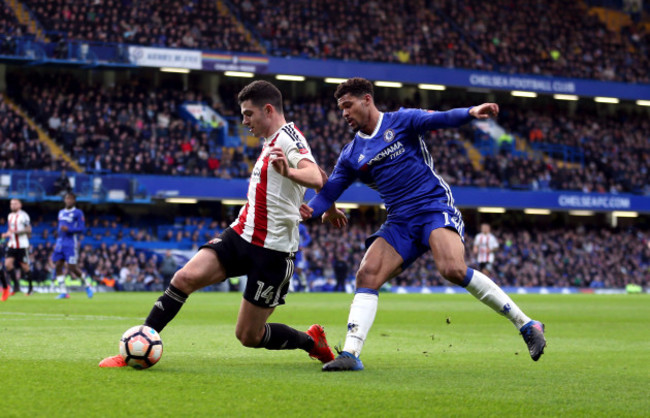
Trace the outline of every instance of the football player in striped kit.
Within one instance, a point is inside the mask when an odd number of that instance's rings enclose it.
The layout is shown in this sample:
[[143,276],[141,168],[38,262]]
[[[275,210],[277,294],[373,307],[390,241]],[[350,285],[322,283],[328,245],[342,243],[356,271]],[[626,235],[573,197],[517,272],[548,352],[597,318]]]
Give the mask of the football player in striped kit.
[[16,262],[19,263],[22,273],[22,278],[28,281],[28,290],[26,295],[32,295],[33,289],[30,267],[29,252],[29,236],[31,232],[30,216],[22,209],[22,202],[18,199],[11,199],[10,204],[10,213],[7,220],[8,230],[2,234],[2,238],[7,238],[7,248],[4,265],[6,274],[9,275],[13,284],[13,291],[10,292],[8,284],[4,272],[0,272],[3,286],[2,295],[0,300],[5,301],[11,295],[20,291],[20,285],[15,273]]
[[320,216],[328,210],[345,189],[358,179],[379,192],[388,213],[387,220],[378,231],[366,240],[366,252],[356,276],[356,290],[349,315],[345,345],[337,359],[323,366],[323,371],[364,370],[359,356],[376,314],[379,288],[391,278],[399,274],[425,252],[431,251],[438,270],[444,278],[467,289],[472,295],[498,313],[508,318],[522,334],[533,360],[538,361],[546,344],[543,324],[526,316],[507,294],[488,277],[465,264],[463,239],[464,225],[460,212],[455,206],[450,188],[434,169],[433,160],[422,137],[425,132],[442,128],[457,127],[476,119],[485,119],[497,116],[499,109],[495,103],[486,103],[475,107],[454,109],[444,112],[434,112],[418,109],[400,109],[394,112],[381,113],[375,105],[372,82],[362,78],[351,78],[338,86],[335,96],[343,117],[355,133],[355,138],[343,148],[332,174],[323,188],[301,211],[303,219]]
[[[206,286],[222,282],[229,277],[247,275],[248,279],[240,307],[235,334],[243,346],[273,350],[303,349],[312,357],[326,363],[334,359],[321,326],[314,323],[305,333],[283,324],[266,322],[276,307],[285,303],[285,299],[294,270],[294,256],[299,244],[300,206],[307,188],[320,189],[324,181],[324,174],[315,162],[310,149],[303,135],[293,123],[287,123],[283,113],[281,92],[273,85],[265,81],[255,81],[243,88],[238,97],[244,124],[253,135],[264,138],[264,145],[251,174],[246,204],[241,210],[238,217],[220,237],[205,244],[184,267],[175,273],[170,285],[155,303],[144,324],[160,332],[174,318],[191,293]],[[124,367],[124,362],[119,355],[102,360],[99,367]],[[333,206],[329,211],[337,211]]]

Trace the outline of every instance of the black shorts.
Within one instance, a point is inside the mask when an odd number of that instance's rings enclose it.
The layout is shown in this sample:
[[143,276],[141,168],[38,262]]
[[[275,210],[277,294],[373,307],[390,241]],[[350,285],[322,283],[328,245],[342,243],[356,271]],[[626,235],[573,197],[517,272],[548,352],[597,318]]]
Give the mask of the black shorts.
[[7,248],[5,258],[12,258],[18,262],[22,263],[29,264],[29,254],[28,249],[24,248],[17,249],[15,248]]
[[262,307],[275,307],[284,303],[294,269],[294,254],[277,251],[251,244],[230,228],[226,228],[221,237],[199,247],[212,249],[217,255],[225,270],[226,278],[247,275],[247,283],[243,298],[255,305]]
[[480,262],[479,265],[480,270],[483,270],[487,268],[487,270],[492,270],[492,264],[488,262]]

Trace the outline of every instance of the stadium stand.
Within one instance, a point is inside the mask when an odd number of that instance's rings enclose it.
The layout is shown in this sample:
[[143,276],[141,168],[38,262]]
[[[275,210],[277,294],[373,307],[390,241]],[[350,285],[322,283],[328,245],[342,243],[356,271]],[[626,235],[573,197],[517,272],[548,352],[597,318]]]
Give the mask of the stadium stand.
[[383,2],[379,8],[379,2],[352,2],[346,4],[321,0],[313,1],[277,1],[258,8],[250,0],[234,0],[232,4],[246,26],[259,36],[272,54],[282,56],[299,56],[313,58],[332,58],[336,59],[420,64],[448,67],[473,68],[482,60],[481,56],[460,39],[459,34],[429,8],[424,0]]
[[23,1],[35,14],[47,30],[48,35],[55,39],[80,40],[144,45],[180,48],[261,52],[256,43],[246,39],[246,33],[228,13],[218,11],[215,1],[195,0],[185,2],[151,0],[126,3],[115,0],[92,2],[71,2],[60,0],[27,0]]
[[0,45],[0,55],[13,53],[13,50],[11,42],[12,37],[21,36],[27,33],[24,26],[20,24],[13,10],[6,4],[2,3],[0,6],[1,13],[0,14],[0,35],[3,41]]
[[477,1],[459,1],[442,0],[437,2],[444,13],[454,20],[456,27],[460,27],[467,39],[489,55],[497,64],[495,70],[505,73],[526,73],[603,80],[648,83],[650,78],[645,68],[649,67],[648,56],[619,32],[610,29],[599,19],[598,15],[590,13],[583,2],[569,1],[541,2],[515,2],[508,0],[498,0],[487,5]]
[[[650,32],[634,19],[617,26],[605,21],[592,2],[491,2],[431,0],[343,3],[314,0],[255,2],[244,0],[174,2],[170,0],[133,2],[107,1],[25,0],[38,24],[57,45],[52,57],[64,59],[66,40],[242,52],[266,52],[274,56],[422,65],[497,71],[503,74],[529,74],[648,84]],[[202,93],[197,82],[168,84],[141,76],[118,77],[115,83],[60,68],[47,73],[9,65],[6,70],[7,98],[0,94],[0,170],[66,170],[70,167],[50,153],[26,120],[10,106],[9,100],[19,104],[87,173],[119,173],[230,178],[247,178],[260,149],[259,140],[242,137],[242,146],[224,146],[211,131],[190,123],[178,110],[185,100],[204,102],[225,116],[239,118],[236,94],[242,84],[220,80],[213,96]],[[556,190],[618,194],[650,195],[650,125],[647,112],[596,108],[581,103],[574,107],[541,101],[524,105],[504,103],[498,123],[509,139],[491,138],[477,126],[431,132],[424,137],[439,172],[450,185],[539,191]],[[650,236],[646,224],[613,228],[601,221],[583,226],[569,224],[559,227],[528,225],[519,229],[506,222],[494,229],[502,244],[494,265],[494,278],[500,285],[591,288],[622,287],[629,283],[650,286]],[[181,216],[150,219],[142,224],[105,215],[89,217],[80,259],[85,272],[99,282],[111,283],[118,290],[150,290],[160,284],[160,249],[172,249],[190,252],[225,229],[234,216],[232,210],[218,218]],[[336,257],[346,260],[351,281],[365,250],[364,239],[377,229],[382,213],[369,222],[353,210],[349,229],[341,232],[314,221],[307,226],[313,240],[303,248],[301,274],[311,290],[332,290]],[[321,84],[315,94],[288,87],[284,113],[304,132],[320,165],[331,172],[340,151],[352,137],[332,99],[332,89]],[[53,220],[34,223],[32,260],[37,280],[49,280],[53,267],[50,258],[56,230]],[[428,253],[393,281],[392,286],[446,286]],[[4,2],[0,19],[0,54],[13,54],[16,38],[33,38]],[[382,111],[421,106],[420,94],[404,89],[397,102],[378,90],[377,100]],[[436,96],[434,107],[440,110],[472,104],[450,91]],[[469,264],[476,265],[472,254],[466,253]]]
[[0,94],[0,169],[40,169],[56,171],[66,167],[64,162],[57,158],[54,158],[47,147],[39,140],[37,132],[29,126],[27,122],[9,106],[5,100],[4,96]]
[[[581,288],[623,287],[628,283],[636,283],[646,287],[649,283],[650,263],[650,235],[648,231],[639,231],[634,228],[615,230],[569,226],[561,228],[532,227],[521,230],[509,227],[494,232],[499,238],[501,246],[496,255],[493,279],[502,286],[523,286],[560,287],[573,286]],[[352,268],[352,276],[359,265],[365,249],[363,243],[366,237],[373,233],[379,225],[352,225],[348,230],[341,232],[329,227],[311,223],[310,230],[313,244],[304,250],[304,256],[307,261],[306,273],[310,283],[333,279],[332,265],[337,254],[342,256]],[[437,270],[431,254],[427,253],[419,259],[404,273],[391,281],[392,286],[449,286]],[[475,258],[469,253],[471,245],[466,245],[466,259],[469,265],[477,266]],[[473,236],[465,235],[465,243],[472,243]]]
[[[507,220],[501,227],[493,230],[500,243],[492,268],[494,280],[503,286],[534,287],[621,288],[630,283],[646,286],[650,285],[650,231],[643,228],[626,227],[614,229],[580,225],[564,225],[560,227],[530,226],[522,228]],[[131,226],[114,217],[99,216],[93,218],[83,239],[80,263],[85,273],[98,282],[113,283],[116,290],[150,290],[161,283],[158,269],[162,260],[161,253],[152,251],[163,247],[194,251],[206,241],[218,236],[229,223],[204,217],[176,217],[171,224],[162,219],[153,220],[146,226]],[[307,222],[307,230],[311,240],[302,249],[301,261],[296,261],[300,272],[296,273],[295,280],[303,279],[310,291],[333,290],[335,281],[333,265],[338,256],[349,265],[347,281],[351,283],[365,251],[365,239],[379,228],[379,224],[359,218],[358,214],[352,213],[350,226],[343,230],[337,230],[318,221]],[[34,227],[32,260],[38,281],[45,281],[44,286],[48,286],[53,266],[50,260],[56,229],[55,222],[37,222]],[[449,286],[437,270],[431,254],[427,253],[419,259],[405,272],[391,281],[391,286]],[[470,266],[478,266],[470,245],[466,245],[466,260]],[[465,242],[472,243],[474,237],[466,233]]]
[[265,7],[255,7],[250,0],[233,0],[236,11],[248,28],[263,39],[270,52],[276,55],[353,60],[391,62],[499,71],[631,82],[648,82],[648,56],[641,44],[642,32],[636,27],[625,26],[622,31],[610,30],[595,14],[589,14],[584,3],[571,1],[522,3],[503,0],[492,2],[487,6],[480,1],[423,0],[412,2],[402,1],[379,4],[375,2],[355,2],[345,5],[322,0],[293,2],[279,1]]
[[63,76],[58,78],[41,77],[37,80],[23,80],[18,83],[22,88],[19,100],[41,125],[47,128],[51,136],[88,172],[132,173],[151,174],[209,176],[227,178],[248,176],[249,171],[248,159],[241,149],[222,149],[208,131],[200,129],[178,115],[178,106],[185,100],[212,101],[200,93],[188,92],[170,88],[155,89],[137,85],[122,85],[110,88],[80,84],[70,77]]
[[26,0],[26,4],[54,42],[64,40],[247,52],[262,52],[262,47],[272,55],[344,60],[386,62],[495,71],[506,73],[533,74],[630,82],[648,82],[648,32],[645,26],[628,17],[623,24],[608,26],[600,8],[590,8],[583,2],[564,1],[548,3],[540,2],[515,3],[509,0],[500,0],[487,6],[477,1],[424,0],[387,2],[378,7],[378,2],[353,2],[345,5],[326,1],[281,1],[257,4],[249,0],[217,2],[198,0],[181,3],[168,0],[120,4],[116,1],[79,3],[56,0]]
[[[243,141],[240,147],[221,147],[209,132],[198,128],[178,115],[178,106],[185,100],[204,101],[222,110],[237,104],[226,98],[236,96],[226,91],[223,97],[212,98],[197,92],[168,88],[156,88],[138,83],[106,87],[81,84],[69,76],[53,76],[32,80],[22,76],[12,83],[23,90],[10,90],[29,112],[87,172],[186,175],[227,178],[246,178],[260,149],[259,143],[251,145]],[[543,105],[524,108],[510,104],[504,105],[498,123],[527,148],[520,150],[499,148],[497,139],[487,139],[490,145],[478,164],[473,164],[468,154],[466,142],[480,148],[486,140],[485,135],[473,126],[458,130],[443,130],[427,134],[424,139],[434,159],[438,172],[452,185],[507,188],[526,190],[578,190],[586,192],[648,194],[650,189],[648,180],[650,144],[648,138],[650,124],[643,113],[604,114],[590,108],[570,115],[560,105]],[[339,152],[351,137],[332,99],[325,94],[318,97],[287,100],[285,113],[306,135],[317,160],[328,173],[332,170]],[[443,99],[445,108],[468,105],[450,97]],[[383,111],[396,109],[399,105],[388,100],[379,102]],[[566,161],[567,152],[576,155],[574,160]],[[419,107],[415,100],[402,105]]]

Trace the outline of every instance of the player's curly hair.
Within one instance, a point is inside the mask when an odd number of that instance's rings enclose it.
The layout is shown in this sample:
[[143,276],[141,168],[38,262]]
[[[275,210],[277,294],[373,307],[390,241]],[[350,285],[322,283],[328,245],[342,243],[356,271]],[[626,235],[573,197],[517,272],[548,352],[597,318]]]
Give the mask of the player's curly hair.
[[238,103],[239,105],[245,101],[250,100],[254,106],[261,107],[267,104],[272,105],[278,113],[283,114],[283,101],[282,94],[278,88],[269,82],[262,80],[257,80],[245,86],[239,93],[237,97]]
[[343,83],[339,84],[334,94],[334,96],[337,100],[346,94],[350,93],[349,94],[356,97],[362,97],[366,94],[370,94],[371,97],[374,97],[374,91],[372,83],[368,80],[360,77],[355,77],[349,79]]

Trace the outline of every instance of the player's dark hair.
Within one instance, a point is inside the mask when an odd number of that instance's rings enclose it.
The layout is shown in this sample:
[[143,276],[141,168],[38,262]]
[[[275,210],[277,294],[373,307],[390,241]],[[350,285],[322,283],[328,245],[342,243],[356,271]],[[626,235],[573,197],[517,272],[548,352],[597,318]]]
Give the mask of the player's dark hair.
[[360,77],[354,77],[356,78],[351,78],[344,82],[339,84],[334,94],[334,96],[337,100],[346,94],[349,94],[356,97],[362,97],[367,94],[374,98],[374,91],[372,83],[368,80]]
[[72,196],[76,201],[76,197],[75,193],[74,193],[70,191],[69,191],[65,193],[64,198],[68,196],[68,195]]
[[245,86],[238,94],[237,98],[240,105],[245,101],[250,100],[252,104],[258,107],[262,107],[267,104],[272,105],[278,113],[283,114],[283,101],[282,94],[278,88],[269,82],[262,80],[257,80]]

